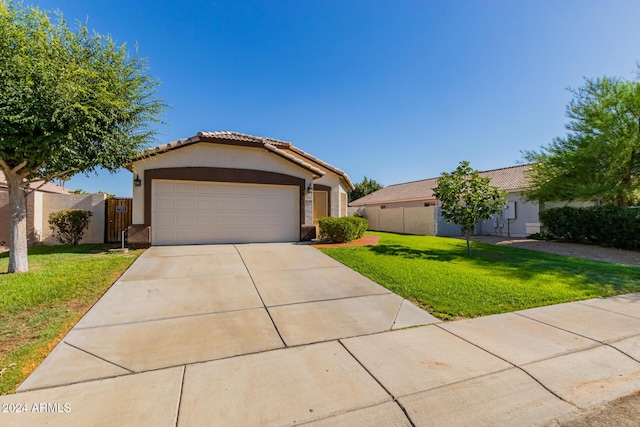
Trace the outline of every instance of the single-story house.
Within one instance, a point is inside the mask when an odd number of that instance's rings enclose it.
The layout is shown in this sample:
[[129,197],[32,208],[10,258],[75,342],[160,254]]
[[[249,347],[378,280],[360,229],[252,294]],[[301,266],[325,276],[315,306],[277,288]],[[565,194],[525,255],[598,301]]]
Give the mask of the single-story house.
[[[370,218],[370,223],[380,231],[391,231],[384,221],[394,222],[391,226],[394,231],[422,230],[418,234],[430,234],[443,236],[460,235],[460,229],[447,223],[438,213],[439,203],[433,193],[433,188],[437,187],[438,177],[388,186],[350,203],[351,210],[355,210]],[[539,213],[542,207],[536,202],[526,200],[523,193],[529,185],[526,173],[532,165],[527,164],[484,171],[479,175],[491,178],[490,183],[505,191],[508,202],[500,214],[495,215],[492,219],[480,222],[475,234],[517,237],[522,237],[540,231]],[[380,213],[382,209],[406,208],[406,212],[397,211]],[[424,221],[424,214],[432,216],[426,224]],[[417,210],[408,208],[426,208],[430,209]]]
[[[50,213],[68,209],[81,209],[93,211],[92,220],[80,243],[102,243],[104,239],[104,202],[105,196],[101,194],[88,195],[74,194],[62,186],[49,182],[39,182],[31,183],[30,187],[33,191],[29,193],[26,200],[27,208],[27,237],[29,247],[36,244],[55,245],[60,242],[53,236],[49,226],[48,220]],[[0,245],[9,246],[10,220],[10,214],[8,188],[4,174],[0,173]]]
[[315,236],[314,220],[323,216],[341,217],[347,214],[347,195],[354,187],[346,173],[293,146],[290,142],[226,131],[200,132],[195,136],[166,144],[139,154],[127,167],[133,174],[133,223],[129,230],[128,243],[133,246],[222,243],[269,242],[309,240]]

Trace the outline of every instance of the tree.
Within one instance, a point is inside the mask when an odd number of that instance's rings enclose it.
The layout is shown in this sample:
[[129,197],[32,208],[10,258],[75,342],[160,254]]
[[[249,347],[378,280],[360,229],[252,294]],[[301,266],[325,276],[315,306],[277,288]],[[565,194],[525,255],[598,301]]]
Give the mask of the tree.
[[573,97],[567,107],[567,115],[570,120],[566,127],[569,133],[564,137],[559,137],[539,151],[524,151],[524,157],[533,164],[529,176],[533,187],[525,195],[532,200],[544,201],[601,199],[610,205],[625,206],[640,201],[640,83],[607,77],[593,80],[587,78],[583,87],[572,91]]
[[154,94],[160,82],[146,74],[146,60],[128,55],[125,45],[117,45],[111,37],[89,32],[83,24],[74,33],[59,13],[53,23],[48,13],[14,0],[0,0],[0,167],[6,178],[9,194],[10,216],[10,241],[9,272],[28,271],[26,224],[26,198],[34,182],[69,177],[80,172],[87,173],[101,167],[113,172],[117,170],[137,152],[146,147],[155,134],[149,125],[160,121],[159,116],[165,106]]
[[500,212],[507,202],[503,191],[496,187],[490,185],[490,178],[480,176],[478,171],[471,168],[468,161],[462,161],[458,167],[451,173],[443,172],[438,181],[438,186],[433,189],[435,197],[440,201],[442,216],[449,222],[453,222],[461,227],[467,243],[467,253],[471,256],[471,251],[469,238],[474,231],[479,221],[489,219],[496,213]]
[[356,200],[383,188],[383,186],[374,180],[369,179],[365,176],[361,182],[355,184],[355,189],[348,193],[349,198],[349,202]]

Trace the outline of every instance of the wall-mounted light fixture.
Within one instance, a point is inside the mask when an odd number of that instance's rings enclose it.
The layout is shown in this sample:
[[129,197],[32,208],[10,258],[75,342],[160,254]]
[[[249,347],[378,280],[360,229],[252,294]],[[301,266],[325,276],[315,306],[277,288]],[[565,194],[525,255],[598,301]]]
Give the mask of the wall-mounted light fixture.
[[305,193],[307,194],[311,194],[313,191],[313,184],[311,183],[309,183],[306,189]]
[[136,178],[133,180],[134,186],[138,187],[142,186],[142,182],[138,175],[136,173]]

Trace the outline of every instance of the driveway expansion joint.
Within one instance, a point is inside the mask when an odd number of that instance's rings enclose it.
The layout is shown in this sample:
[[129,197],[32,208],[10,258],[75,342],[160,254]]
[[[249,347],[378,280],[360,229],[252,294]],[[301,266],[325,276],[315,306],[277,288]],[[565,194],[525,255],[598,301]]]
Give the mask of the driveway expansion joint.
[[[594,341],[600,344],[607,345],[611,342],[615,342],[633,337],[638,336],[638,334],[634,334],[617,337],[611,340],[599,340],[592,337],[587,336],[574,331],[569,330],[545,321],[528,316],[519,312],[513,312],[513,314],[538,322],[545,325],[550,326],[559,330],[579,336],[586,339]],[[614,312],[609,312],[613,314],[620,315],[620,313]],[[631,316],[626,316],[630,318],[635,318]],[[582,304],[584,306],[588,305]],[[607,311],[606,309],[602,311]],[[594,307],[588,306],[594,308]]]
[[174,425],[177,426],[179,421],[180,415],[180,411],[182,404],[184,385],[186,369],[186,365],[185,365],[182,370],[180,385],[178,393],[178,395],[176,413],[175,421]]
[[[606,308],[584,303],[584,301],[576,301],[577,304],[591,308],[593,308],[607,312],[625,316],[636,319],[640,319],[640,316],[635,316]],[[598,298],[601,299],[605,299],[603,298]]]
[[276,324],[269,310],[264,301],[263,297],[260,292],[250,271],[240,251],[238,250],[237,245],[234,244],[233,246],[241,260],[252,282],[256,292],[268,316],[270,320],[284,347],[289,347],[283,338],[281,333]]
[[384,384],[376,378],[368,368],[347,348],[342,341],[342,339],[339,339],[338,342],[342,347],[367,373],[371,377],[390,397],[400,408],[403,412],[407,419],[410,423],[412,427],[416,427],[413,421],[410,417],[406,410],[403,406]]
[[83,352],[107,363],[115,366],[130,372],[131,373],[135,373],[135,371],[124,366],[118,364],[88,351],[69,342],[65,340],[64,343],[65,344],[75,349]]
[[[522,372],[538,384],[548,392],[560,400],[571,405],[572,406],[577,408],[577,406],[556,393],[520,366],[486,349],[475,343],[444,328],[439,324],[434,325],[439,328],[485,352],[499,359],[512,366],[512,368],[503,369],[499,371],[489,373],[477,376],[476,378],[479,378],[508,370],[514,368]],[[562,354],[567,354],[585,350],[585,349],[569,352]],[[552,359],[561,355],[555,355],[544,360]],[[460,383],[474,378],[471,378],[456,382]],[[539,360],[529,363],[537,363],[541,361]],[[589,348],[597,348],[597,345]],[[524,364],[521,366],[525,366],[528,364]]]
[[169,320],[208,316],[222,314],[239,312],[264,309],[264,306],[258,306],[254,307],[251,307],[217,311],[203,312],[165,317],[160,317],[148,319],[128,321],[128,322],[113,323],[97,325],[74,327],[75,330],[87,330],[103,328],[150,323]]

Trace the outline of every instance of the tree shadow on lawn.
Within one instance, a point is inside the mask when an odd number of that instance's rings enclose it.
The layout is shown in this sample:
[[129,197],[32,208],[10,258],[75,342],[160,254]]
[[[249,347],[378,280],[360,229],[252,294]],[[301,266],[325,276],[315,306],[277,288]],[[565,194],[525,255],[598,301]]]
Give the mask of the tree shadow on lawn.
[[[31,256],[43,255],[60,254],[85,254],[90,255],[108,253],[110,249],[118,248],[121,246],[109,244],[81,244],[77,245],[65,245],[43,246],[35,246],[28,248],[28,255]],[[9,257],[9,251],[0,254],[0,259],[7,258]]]
[[371,246],[370,250],[378,255],[396,256],[411,259],[422,259],[436,261],[450,261],[459,257],[450,251],[436,250],[421,250],[399,245],[379,245],[375,246]]
[[396,244],[371,246],[367,249],[377,255],[401,257],[407,259],[468,264],[485,271],[496,277],[501,277],[516,281],[540,280],[539,276],[552,274],[560,281],[580,291],[594,291],[594,285],[600,286],[605,294],[615,294],[640,291],[640,267],[612,264],[517,248],[505,247],[479,243],[472,243],[472,255],[468,256],[464,245],[448,249],[418,249]]

